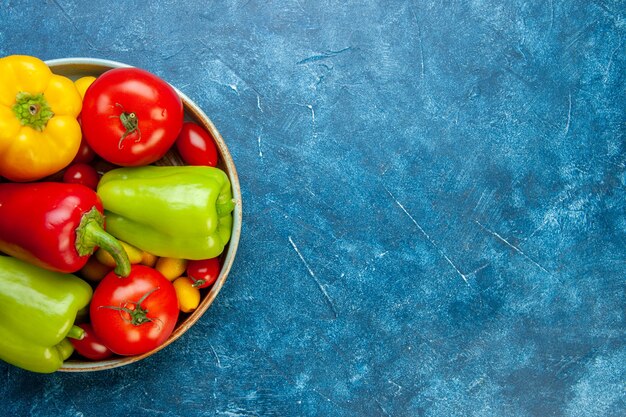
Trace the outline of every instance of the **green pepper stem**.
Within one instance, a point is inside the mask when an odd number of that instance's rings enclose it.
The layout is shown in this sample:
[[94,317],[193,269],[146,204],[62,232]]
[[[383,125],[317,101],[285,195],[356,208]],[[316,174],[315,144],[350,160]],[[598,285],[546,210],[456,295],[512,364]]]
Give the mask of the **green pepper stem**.
[[217,202],[216,203],[216,211],[219,217],[220,216],[226,215],[233,211],[233,210],[235,206],[235,200],[233,199],[223,200],[218,198]]
[[85,331],[77,325],[73,325],[70,329],[66,336],[66,337],[74,339],[81,340],[83,339],[85,335]]
[[55,347],[59,353],[60,357],[64,360],[68,359],[72,354],[74,350],[74,348],[71,342],[66,338],[64,338],[60,343],[55,346]]
[[76,231],[76,248],[80,256],[91,255],[97,246],[110,253],[116,263],[115,274],[125,277],[129,275],[131,267],[130,261],[126,252],[117,239],[105,231],[103,227],[104,219],[101,213],[94,207],[88,212],[84,214],[79,226]]

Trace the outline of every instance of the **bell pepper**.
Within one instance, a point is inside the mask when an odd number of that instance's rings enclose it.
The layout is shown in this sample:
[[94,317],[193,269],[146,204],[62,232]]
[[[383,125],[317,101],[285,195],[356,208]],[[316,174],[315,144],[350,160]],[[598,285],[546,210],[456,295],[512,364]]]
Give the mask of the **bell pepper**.
[[109,171],[100,180],[97,191],[103,203],[107,220],[107,231],[119,239],[157,256],[194,260],[212,258],[220,255],[231,236],[234,204],[230,182],[225,172],[217,168],[205,166],[145,166],[120,168]]
[[130,264],[127,254],[116,239],[104,231],[103,206],[95,191],[83,185],[51,182],[37,182],[35,183],[0,183],[0,251],[43,268],[60,272],[71,273],[80,270],[97,247],[101,247],[110,252],[116,261],[116,273],[125,277],[130,271]]
[[37,180],[57,172],[69,164],[78,151],[82,135],[77,117],[81,111],[82,99],[74,83],[68,78],[53,73],[45,63],[37,58],[29,56],[11,55],[0,59],[0,175],[10,180],[20,182]]
[[45,270],[23,261],[7,256],[0,256],[0,332],[0,359],[16,366],[33,372],[50,373],[58,370],[73,351],[73,346],[67,337],[81,339],[84,331],[74,324],[78,311],[87,307],[92,295],[92,287],[77,276]]

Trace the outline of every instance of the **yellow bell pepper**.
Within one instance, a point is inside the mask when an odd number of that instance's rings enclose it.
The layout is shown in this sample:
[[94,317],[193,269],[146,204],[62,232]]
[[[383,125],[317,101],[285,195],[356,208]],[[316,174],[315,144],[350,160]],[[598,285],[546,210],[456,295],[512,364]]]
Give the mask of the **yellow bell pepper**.
[[0,58],[0,176],[13,181],[33,181],[55,173],[67,166],[74,158],[79,148],[82,135],[80,125],[77,120],[82,106],[82,99],[74,83],[68,78],[54,74],[44,62],[35,57],[18,55],[12,55]]

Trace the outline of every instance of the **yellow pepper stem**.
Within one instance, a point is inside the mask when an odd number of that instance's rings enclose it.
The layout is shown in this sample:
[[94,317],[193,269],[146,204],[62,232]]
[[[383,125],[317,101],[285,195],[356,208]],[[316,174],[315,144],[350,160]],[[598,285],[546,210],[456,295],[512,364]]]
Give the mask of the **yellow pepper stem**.
[[50,107],[43,94],[44,93],[34,94],[26,92],[19,92],[16,97],[16,104],[11,108],[22,126],[27,126],[39,131],[43,131],[47,123],[54,115]]

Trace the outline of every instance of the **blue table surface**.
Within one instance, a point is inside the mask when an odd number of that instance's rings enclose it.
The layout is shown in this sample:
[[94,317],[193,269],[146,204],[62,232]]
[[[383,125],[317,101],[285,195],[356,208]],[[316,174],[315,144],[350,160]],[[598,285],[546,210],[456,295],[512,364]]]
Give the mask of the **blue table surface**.
[[27,54],[42,58],[95,57],[125,62],[157,73],[197,102],[219,128],[235,160],[242,188],[244,220],[239,250],[229,278],[213,305],[195,326],[174,343],[148,359],[120,368],[95,373],[39,375],[0,363],[0,415],[39,416],[315,416],[625,416],[626,349],[624,320],[626,264],[625,34],[626,2],[618,0],[268,1],[249,0],[121,3],[59,0],[41,2],[4,0],[0,4],[0,55]]

